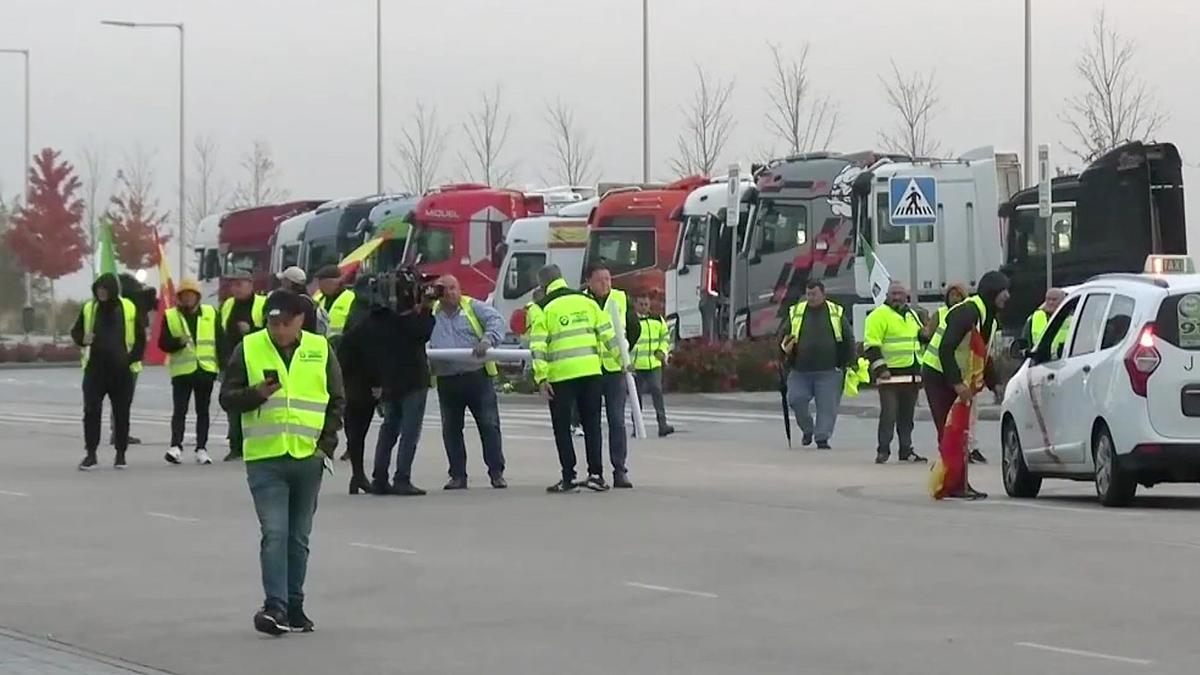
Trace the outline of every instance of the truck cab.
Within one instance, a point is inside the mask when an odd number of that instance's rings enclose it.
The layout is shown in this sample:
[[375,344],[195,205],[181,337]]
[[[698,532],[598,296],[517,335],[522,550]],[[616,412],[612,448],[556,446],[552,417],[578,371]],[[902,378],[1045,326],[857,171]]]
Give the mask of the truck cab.
[[684,251],[684,203],[693,191],[711,183],[707,177],[692,176],[656,189],[617,189],[605,194],[591,213],[584,267],[592,261],[604,261],[611,269],[615,286],[633,295],[650,293],[654,310],[667,318],[673,336],[679,336],[681,321],[687,321],[690,337],[699,323],[699,292],[702,264],[690,261],[695,248]]
[[[685,200],[682,213],[683,231],[674,290],[668,289],[668,296],[674,296],[675,313],[678,317],[678,338],[686,339],[704,336],[717,337],[728,331],[728,267],[730,240],[726,225],[730,200],[729,177],[720,177],[692,191]],[[737,203],[739,242],[743,242],[758,190],[749,176],[739,180]],[[738,315],[744,315],[751,294],[743,286],[734,290],[741,300],[736,303]],[[738,263],[744,277],[744,265],[741,258]]]
[[[275,205],[261,206],[229,212],[222,216],[219,226],[219,244],[222,260],[222,279],[233,273],[248,273],[252,275],[256,291],[264,292],[270,289],[272,242],[279,224],[290,217],[315,209],[322,201],[302,200]],[[223,298],[225,290],[223,282],[221,294]]]
[[220,222],[224,214],[218,213],[203,218],[196,226],[194,248],[196,276],[202,287],[202,302],[206,304],[215,304],[218,298],[222,273],[222,262],[219,239]]
[[368,217],[374,207],[396,196],[390,195],[374,195],[322,205],[305,224],[302,260],[301,264],[310,278],[317,270],[328,265],[336,265],[349,253],[362,244],[369,235],[370,229]]
[[374,206],[367,217],[368,222],[367,229],[369,237],[385,237],[383,243],[364,263],[364,271],[392,270],[402,262],[405,248],[411,229],[411,217],[421,197],[405,194],[390,197]]
[[457,277],[465,294],[480,299],[488,298],[494,290],[505,253],[504,246],[508,230],[514,219],[544,214],[543,196],[534,194],[527,195],[514,190],[493,188],[477,184],[455,184],[441,187],[425,195],[417,205],[412,215],[412,229],[405,248],[404,262],[419,266],[423,273],[440,276],[449,274]]
[[272,242],[271,266],[270,270],[272,275],[277,274],[288,267],[300,265],[302,259],[304,242],[304,234],[307,223],[318,210],[313,209],[293,216],[281,222],[278,227]]

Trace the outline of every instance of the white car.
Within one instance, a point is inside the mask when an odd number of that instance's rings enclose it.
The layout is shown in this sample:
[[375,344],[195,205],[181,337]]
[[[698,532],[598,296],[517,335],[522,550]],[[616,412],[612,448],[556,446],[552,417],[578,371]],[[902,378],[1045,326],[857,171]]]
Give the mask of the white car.
[[[1200,482],[1200,372],[1194,359],[1200,352],[1200,279],[1189,260],[1167,265],[1187,272],[1178,274],[1103,274],[1073,289],[1052,318],[1041,341],[1026,352],[1026,360],[1007,386],[1003,404],[1001,433],[1003,481],[1009,497],[1030,498],[1037,496],[1044,477],[1094,481],[1100,502],[1107,506],[1129,505],[1139,484],[1147,487],[1167,482]],[[1151,256],[1146,269],[1163,270],[1162,256]],[[1066,324],[1065,342],[1055,345],[1054,335]]]

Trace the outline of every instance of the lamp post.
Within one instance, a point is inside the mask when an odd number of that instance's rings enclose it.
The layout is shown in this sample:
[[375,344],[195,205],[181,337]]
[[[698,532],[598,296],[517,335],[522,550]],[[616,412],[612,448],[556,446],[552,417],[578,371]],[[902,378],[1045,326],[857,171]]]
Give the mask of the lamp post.
[[643,62],[642,66],[643,90],[643,146],[642,150],[643,176],[643,182],[648,183],[650,179],[650,140],[649,103],[650,90],[649,79],[649,22],[648,10],[649,0],[643,0]]
[[376,130],[377,136],[376,159],[376,194],[383,194],[383,126],[382,103],[382,0],[376,0]]
[[1032,92],[1032,0],[1025,0],[1024,75],[1024,162],[1025,187],[1033,184],[1034,170]]
[[179,132],[178,165],[178,209],[177,216],[179,228],[179,273],[181,277],[187,273],[187,238],[185,222],[185,195],[186,191],[185,176],[185,31],[184,23],[156,22],[139,22],[106,20],[101,22],[104,25],[126,28],[170,28],[178,30],[179,40],[179,111],[178,128]]
[[[23,158],[21,163],[23,184],[23,206],[28,207],[30,198],[29,164],[31,156],[30,76],[30,51],[26,49],[8,49],[0,49],[0,53],[19,55],[23,57],[24,65],[24,129]],[[25,298],[23,322],[26,337],[28,337],[32,316],[32,278],[30,273],[27,269],[24,274]]]

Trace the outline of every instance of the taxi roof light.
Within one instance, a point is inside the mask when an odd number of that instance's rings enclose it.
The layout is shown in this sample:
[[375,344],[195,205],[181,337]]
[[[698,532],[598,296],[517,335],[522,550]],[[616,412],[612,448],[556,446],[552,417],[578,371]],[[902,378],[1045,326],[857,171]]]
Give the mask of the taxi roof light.
[[1150,254],[1145,260],[1144,273],[1160,275],[1179,274],[1195,274],[1195,264],[1190,256],[1180,255]]

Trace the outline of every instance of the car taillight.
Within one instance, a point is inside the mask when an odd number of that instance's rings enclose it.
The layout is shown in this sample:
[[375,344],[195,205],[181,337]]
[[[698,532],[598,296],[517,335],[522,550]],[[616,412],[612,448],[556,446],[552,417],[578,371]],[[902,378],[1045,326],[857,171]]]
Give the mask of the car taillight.
[[1155,323],[1149,322],[1140,331],[1137,339],[1125,355],[1124,364],[1130,378],[1131,388],[1136,395],[1146,397],[1148,388],[1148,380],[1161,363],[1161,356],[1155,346]]
[[711,296],[718,296],[717,285],[717,278],[716,261],[711,258],[707,261],[705,273],[705,292]]

